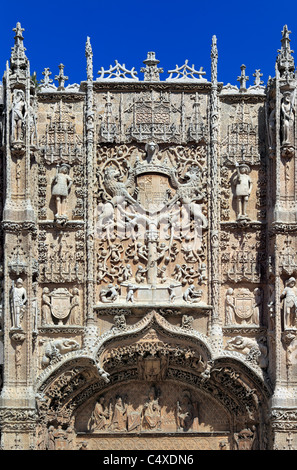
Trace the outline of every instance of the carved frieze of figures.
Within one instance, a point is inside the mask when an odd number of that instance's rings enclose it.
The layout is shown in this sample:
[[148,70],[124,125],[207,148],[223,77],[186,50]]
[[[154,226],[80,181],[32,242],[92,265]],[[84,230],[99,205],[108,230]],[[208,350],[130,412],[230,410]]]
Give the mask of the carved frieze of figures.
[[230,288],[227,289],[225,299],[225,324],[228,325],[248,325],[247,324],[259,326],[261,321],[263,302],[263,296],[262,289],[257,287],[252,292],[248,289],[244,288],[237,289],[235,295],[234,289]]
[[21,325],[26,308],[27,298],[27,293],[25,288],[23,285],[23,281],[20,277],[16,282],[12,284],[10,294],[11,321],[12,328],[17,329],[21,329]]
[[80,322],[79,290],[75,287],[70,294],[67,288],[58,288],[50,292],[49,288],[45,286],[42,292],[41,321],[42,325],[51,325],[55,324],[62,325],[66,324],[71,325],[78,325]]
[[74,427],[73,422],[70,422],[67,426],[59,424],[57,425],[49,425],[46,429],[41,425],[37,427],[36,434],[36,450],[76,450],[76,433]]
[[288,329],[297,328],[297,295],[296,280],[293,276],[286,281],[284,289],[281,294],[281,298],[283,301],[283,320],[284,330]]
[[97,400],[87,424],[88,431],[93,433],[134,432],[163,432],[169,429],[179,432],[195,432],[199,431],[199,419],[198,415],[199,409],[198,401],[193,396],[189,390],[183,390],[180,395],[175,398],[175,403],[173,396],[170,407],[165,407],[162,399],[163,395],[160,389],[153,385],[146,392],[142,392],[135,403],[130,393],[117,394],[108,398],[104,395],[99,396]]

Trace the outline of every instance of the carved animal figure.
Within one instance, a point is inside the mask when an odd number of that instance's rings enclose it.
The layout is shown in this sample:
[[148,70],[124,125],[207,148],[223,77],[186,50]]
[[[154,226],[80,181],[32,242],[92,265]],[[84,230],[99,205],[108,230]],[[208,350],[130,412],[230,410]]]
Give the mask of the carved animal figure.
[[195,201],[200,201],[204,198],[204,194],[201,190],[201,177],[198,166],[191,166],[184,175],[185,183],[179,183],[174,173],[171,178],[172,182],[177,188],[175,194],[169,203],[169,207],[179,201],[183,204],[189,204]]
[[51,341],[46,345],[44,353],[42,360],[42,366],[45,367],[50,364],[51,360],[55,357],[59,358],[60,359],[62,355],[75,350],[78,350],[80,346],[78,342],[74,340],[66,339],[56,339],[58,340]]
[[118,202],[118,200],[125,200],[131,203],[136,204],[137,202],[129,193],[127,188],[132,187],[134,183],[134,175],[133,170],[129,172],[127,181],[125,183],[121,181],[122,177],[121,173],[116,169],[111,166],[105,169],[103,182],[106,190],[109,195],[112,196],[114,203]]

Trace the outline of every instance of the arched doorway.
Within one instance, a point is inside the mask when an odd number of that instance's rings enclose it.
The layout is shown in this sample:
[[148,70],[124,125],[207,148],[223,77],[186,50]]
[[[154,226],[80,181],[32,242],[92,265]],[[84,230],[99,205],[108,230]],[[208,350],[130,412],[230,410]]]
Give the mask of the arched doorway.
[[[139,327],[117,332],[107,337],[99,344],[93,357],[73,357],[58,365],[39,386],[39,409],[40,421],[38,429],[39,448],[69,449],[84,448],[91,450],[134,450],[143,449],[152,450],[175,449],[191,450],[208,449],[253,449],[266,448],[268,439],[266,424],[266,413],[269,394],[260,377],[240,360],[227,356],[215,357],[208,345],[204,336],[172,326],[157,314],[153,312]],[[105,378],[97,372],[102,367],[106,373]]]

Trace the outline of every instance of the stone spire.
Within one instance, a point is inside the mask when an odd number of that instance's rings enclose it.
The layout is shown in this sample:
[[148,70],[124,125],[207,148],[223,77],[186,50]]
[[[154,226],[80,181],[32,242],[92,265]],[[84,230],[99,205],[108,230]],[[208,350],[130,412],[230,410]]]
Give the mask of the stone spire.
[[295,69],[294,60],[292,54],[294,51],[290,49],[290,41],[289,34],[291,34],[291,31],[289,31],[287,25],[285,25],[282,32],[281,49],[277,51],[279,54],[277,58],[277,63],[278,69],[280,73],[280,77],[288,79],[294,77],[294,67]]
[[217,39],[215,35],[212,38],[211,57],[211,80],[213,84],[217,84],[217,68],[218,58]]
[[87,79],[93,81],[93,56],[92,47],[90,41],[90,37],[87,37],[87,39],[85,49],[85,54],[87,61]]
[[28,60],[25,54],[25,50],[23,42],[23,34],[24,28],[22,28],[20,23],[18,22],[13,30],[15,33],[15,38],[14,36],[15,43],[12,49],[10,61],[10,67],[12,74],[11,79],[15,79],[18,81],[26,79],[26,72],[28,65]]

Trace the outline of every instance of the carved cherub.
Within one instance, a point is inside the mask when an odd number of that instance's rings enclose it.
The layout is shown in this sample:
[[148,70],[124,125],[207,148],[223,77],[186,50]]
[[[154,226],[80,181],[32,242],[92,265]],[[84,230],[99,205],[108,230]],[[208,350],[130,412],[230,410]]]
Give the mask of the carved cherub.
[[108,303],[113,302],[116,300],[117,300],[119,294],[118,289],[119,289],[118,286],[113,286],[113,284],[108,284],[107,288],[106,289],[102,289],[100,293],[100,301],[104,303]]

